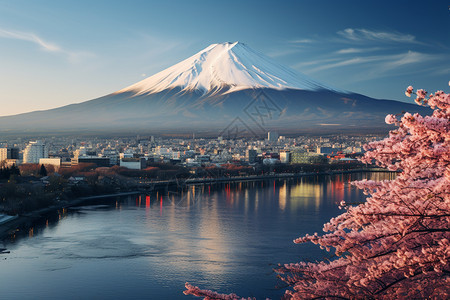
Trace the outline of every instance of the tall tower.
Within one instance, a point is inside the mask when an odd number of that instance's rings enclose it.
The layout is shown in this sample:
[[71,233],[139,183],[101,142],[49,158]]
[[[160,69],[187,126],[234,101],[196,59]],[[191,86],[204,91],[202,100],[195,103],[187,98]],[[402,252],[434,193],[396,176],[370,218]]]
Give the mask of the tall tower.
[[39,163],[39,159],[42,158],[48,158],[48,149],[46,145],[41,141],[31,141],[26,147],[24,150],[23,161],[25,163]]

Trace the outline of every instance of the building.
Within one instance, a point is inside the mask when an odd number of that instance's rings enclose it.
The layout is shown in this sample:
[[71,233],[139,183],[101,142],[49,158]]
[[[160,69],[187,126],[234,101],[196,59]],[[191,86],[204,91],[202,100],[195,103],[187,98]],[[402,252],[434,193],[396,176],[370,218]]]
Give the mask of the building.
[[95,164],[96,166],[101,167],[109,167],[110,165],[110,158],[106,157],[99,157],[91,156],[93,157],[86,156],[84,157],[78,157],[78,159],[76,159],[72,160],[72,164],[89,163]]
[[290,154],[292,154],[288,151],[284,151],[280,152],[280,159],[281,163],[290,163],[290,158],[291,160]]
[[210,155],[196,155],[195,158],[195,160],[201,164],[204,163],[209,163],[211,159],[210,160]]
[[6,160],[18,160],[19,158],[19,149],[17,148],[0,148],[0,162]]
[[315,151],[319,154],[336,154],[341,151],[341,149],[330,147],[317,147],[317,151]]
[[0,148],[0,162],[4,161],[4,160],[8,159],[8,148]]
[[110,165],[118,165],[119,163],[119,155],[120,155],[117,150],[113,149],[103,149],[101,155],[101,157],[108,157],[110,160]]
[[50,165],[54,166],[56,172],[57,171],[58,171],[61,165],[61,158],[42,158],[40,159],[39,160],[39,164],[42,165]]
[[268,142],[274,142],[278,141],[279,136],[277,132],[271,131],[269,131],[268,134]]
[[179,151],[176,151],[172,152],[172,158],[170,159],[180,160],[181,158],[181,152]]
[[74,151],[74,157],[77,158],[83,156],[95,156],[98,154],[93,149],[89,149],[84,146],[81,146],[80,148]]
[[119,153],[119,159],[128,158],[133,158],[134,156],[135,155],[131,152],[125,152],[127,153],[123,152],[125,153]]
[[294,164],[312,164],[327,163],[328,159],[324,156],[316,153],[308,152],[302,152],[294,151],[296,152],[291,152],[291,163]]
[[44,158],[48,158],[48,148],[43,141],[31,141],[26,147],[24,150],[23,157],[23,162],[26,163],[39,163],[39,159]]
[[245,153],[245,157],[246,161],[248,161],[250,163],[255,163],[257,155],[257,150],[251,149],[247,149]]
[[120,161],[120,165],[121,167],[125,167],[129,169],[134,169],[138,170],[145,169],[146,165],[146,159],[141,157],[142,158],[121,158]]

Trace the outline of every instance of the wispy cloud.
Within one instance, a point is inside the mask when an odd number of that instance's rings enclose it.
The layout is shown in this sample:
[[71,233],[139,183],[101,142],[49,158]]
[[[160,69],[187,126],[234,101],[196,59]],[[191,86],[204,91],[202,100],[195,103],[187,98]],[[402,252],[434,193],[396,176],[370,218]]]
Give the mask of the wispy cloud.
[[313,45],[317,41],[312,39],[308,39],[304,38],[306,39],[293,39],[285,41],[283,46],[275,50],[268,53],[265,53],[270,57],[274,57],[272,58],[290,55],[298,52],[307,47],[310,47],[312,43]]
[[446,75],[450,74],[450,68],[445,68],[437,70],[434,68],[429,71],[433,73],[433,74],[440,75]]
[[423,63],[437,58],[436,56],[417,52],[411,51],[406,52],[408,53],[393,55],[382,65],[383,71],[385,71],[407,65],[418,63]]
[[334,63],[323,64],[315,68],[308,70],[312,73],[325,70],[348,66],[350,65],[361,64],[377,61],[379,61],[385,59],[384,57],[374,56],[370,57],[358,57],[350,59],[344,60]]
[[427,54],[411,51],[407,51],[409,52],[399,54],[383,55],[379,55],[363,57],[357,57],[353,58],[330,63],[330,59],[324,60],[313,61],[318,66],[314,68],[309,70],[310,73],[313,73],[326,70],[354,65],[360,65],[365,64],[376,63],[373,65],[369,65],[368,68],[372,69],[376,73],[381,73],[407,65],[426,62],[438,58],[434,56]]
[[324,59],[312,60],[304,62],[301,62],[294,65],[292,67],[296,69],[312,66],[316,65],[320,65],[328,63],[335,62],[341,60],[338,58],[330,58],[328,59]]
[[61,48],[58,46],[54,44],[44,41],[43,39],[32,33],[18,32],[11,31],[5,30],[0,28],[0,37],[27,41],[32,42],[36,44],[42,48],[44,50],[52,52],[61,52]]
[[25,41],[33,43],[38,46],[43,50],[49,52],[61,54],[65,55],[69,61],[73,62],[77,62],[83,58],[93,56],[93,54],[86,52],[81,52],[69,51],[64,49],[58,45],[44,40],[44,39],[33,33],[7,30],[0,28],[0,38],[12,39]]
[[404,34],[396,32],[392,32],[374,31],[366,29],[358,29],[346,28],[348,29],[336,32],[341,36],[349,40],[356,41],[362,41],[367,40],[388,42],[407,43],[418,43],[415,36],[408,34]]
[[340,54],[347,54],[364,53],[371,52],[380,50],[382,48],[345,48],[347,49],[342,49],[335,52],[335,53]]
[[408,51],[408,52],[400,54],[392,55],[384,60],[372,65],[364,72],[364,76],[357,76],[354,78],[354,82],[376,79],[381,77],[405,75],[410,76],[417,73],[423,72],[423,67],[426,66],[425,63],[429,64],[430,62],[442,59],[441,55],[433,55],[416,52],[412,51]]
[[294,40],[290,40],[289,43],[294,44],[307,44],[314,43],[315,41],[311,39],[296,39]]

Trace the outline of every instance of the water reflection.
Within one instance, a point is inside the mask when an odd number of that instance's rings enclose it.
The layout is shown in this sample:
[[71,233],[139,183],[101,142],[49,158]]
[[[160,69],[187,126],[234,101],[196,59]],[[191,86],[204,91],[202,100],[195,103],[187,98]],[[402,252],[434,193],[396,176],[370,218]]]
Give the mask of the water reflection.
[[[184,282],[188,281],[206,288],[248,296],[278,298],[284,292],[273,289],[277,283],[272,270],[275,264],[280,263],[319,259],[329,254],[318,250],[315,245],[295,245],[291,242],[296,237],[321,230],[323,223],[340,213],[337,204],[342,200],[361,201],[366,197],[349,183],[353,180],[365,178],[372,179],[392,179],[393,175],[383,173],[308,177],[295,179],[215,184],[189,186],[186,190],[99,200],[75,209],[63,210],[49,214],[42,219],[21,229],[12,240],[3,244],[12,252],[0,262],[0,275],[2,279],[2,296],[6,299],[61,298],[59,286],[65,286],[65,298],[73,299],[88,298],[113,299],[132,298],[144,298],[187,299],[182,294]],[[28,286],[24,289],[20,282],[27,282]]]
[[288,188],[287,187],[287,183],[285,182],[281,188],[279,190],[279,206],[280,210],[284,211],[286,207],[287,197],[288,197],[287,192]]

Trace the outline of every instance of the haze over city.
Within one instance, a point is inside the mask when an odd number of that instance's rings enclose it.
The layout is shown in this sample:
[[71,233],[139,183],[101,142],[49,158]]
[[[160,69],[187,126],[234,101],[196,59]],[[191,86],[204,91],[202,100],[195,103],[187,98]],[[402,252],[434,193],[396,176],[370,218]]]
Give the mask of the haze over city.
[[374,2],[348,1],[344,4],[334,1],[274,3],[270,1],[257,1],[214,3],[204,1],[163,3],[159,2],[138,1],[128,4],[117,1],[80,1],[71,3],[55,1],[1,1],[0,10],[0,75],[2,82],[0,93],[1,116],[52,108],[85,101],[114,92],[152,75],[188,57],[214,43],[240,41],[265,54],[281,64],[304,73],[314,79],[337,88],[363,94],[370,97],[406,101],[403,91],[410,84],[436,90],[448,81],[450,41],[445,37],[450,25],[448,3],[444,1],[433,1],[426,4],[422,1],[380,1]]

